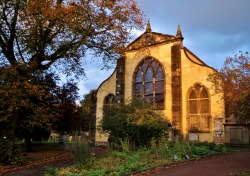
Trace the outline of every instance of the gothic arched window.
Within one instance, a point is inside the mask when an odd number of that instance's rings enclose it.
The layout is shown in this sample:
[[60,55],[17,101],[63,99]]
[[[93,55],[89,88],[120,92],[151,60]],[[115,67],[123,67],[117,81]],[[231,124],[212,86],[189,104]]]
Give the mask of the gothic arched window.
[[104,99],[104,105],[106,106],[110,106],[114,104],[115,102],[115,96],[112,94],[108,94]]
[[147,58],[142,61],[139,65],[135,71],[134,84],[134,95],[143,99],[147,100],[151,102],[159,108],[163,108],[164,106],[164,100],[165,84],[164,77],[165,79],[164,73],[163,66],[157,61],[151,58]]
[[192,87],[188,97],[188,127],[189,131],[196,131],[209,132],[210,130],[211,119],[210,108],[210,101],[208,92],[205,87],[198,84],[196,84],[196,85]]

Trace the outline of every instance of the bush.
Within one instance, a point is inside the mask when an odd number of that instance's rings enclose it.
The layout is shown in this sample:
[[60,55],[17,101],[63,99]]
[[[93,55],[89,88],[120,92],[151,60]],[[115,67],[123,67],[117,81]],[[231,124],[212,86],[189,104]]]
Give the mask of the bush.
[[190,147],[191,152],[193,156],[194,157],[199,156],[203,156],[212,154],[216,153],[225,152],[227,150],[225,146],[220,144],[211,143],[207,142],[203,142],[203,143],[192,144]]
[[12,152],[10,153],[5,153],[8,152],[6,145],[7,146],[5,139],[0,139],[0,165],[16,164],[21,165],[26,162],[26,160],[24,156],[23,157],[23,152],[21,150],[21,146],[16,144],[15,143],[14,148]]
[[56,169],[52,167],[48,167],[47,169],[46,167],[46,172],[44,176],[58,176],[58,174],[57,169]]
[[125,140],[127,144],[130,144],[132,148],[146,147],[150,147],[150,142],[153,138],[157,140],[161,138],[165,133],[168,129],[168,122],[165,116],[157,111],[149,104],[144,101],[141,101],[135,98],[131,103],[125,104],[118,104],[111,107],[104,108],[104,117],[101,125],[103,131],[109,133],[109,141],[112,147],[116,148],[120,148]]

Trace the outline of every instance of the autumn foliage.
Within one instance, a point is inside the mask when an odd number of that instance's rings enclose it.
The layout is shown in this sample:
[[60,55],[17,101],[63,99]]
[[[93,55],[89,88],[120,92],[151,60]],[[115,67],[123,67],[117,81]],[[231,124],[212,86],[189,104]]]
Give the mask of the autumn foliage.
[[232,114],[237,118],[239,122],[245,121],[247,117],[250,118],[249,114],[250,110],[250,57],[248,52],[238,51],[240,52],[232,57],[228,57],[224,63],[223,68],[219,69],[217,73],[210,75],[209,80],[214,83],[214,88],[217,93],[224,92],[224,97],[221,97],[224,99],[226,108],[226,115],[228,119]]
[[[35,124],[39,121],[47,123],[48,121],[43,112],[49,110],[40,104],[45,103],[44,98],[51,94],[41,91],[41,85],[32,83],[31,80],[35,74],[41,74],[49,70],[53,72],[56,69],[67,75],[75,74],[75,76],[84,75],[84,67],[82,66],[87,55],[93,59],[99,57],[103,58],[104,66],[111,60],[116,60],[133,35],[132,30],[143,26],[143,16],[135,0],[34,0],[0,0],[0,83],[1,88],[0,92],[2,96],[0,100],[1,107],[0,108],[1,113],[0,121],[1,133],[0,145],[3,135],[3,131],[7,137],[4,141],[7,151],[3,153],[3,158],[8,158],[13,156],[17,123],[20,118],[29,124],[31,122]],[[22,113],[24,108],[29,110]]]
[[139,8],[134,0],[121,0],[117,1],[113,0],[50,0],[43,1],[39,0],[2,0],[0,3],[0,59],[0,64],[5,65],[11,65],[24,75],[28,75],[38,70],[46,70],[53,65],[63,65],[62,70],[70,75],[74,71],[79,74],[83,74],[84,71],[80,64],[87,53],[95,56],[102,56],[105,62],[117,58],[122,51],[126,43],[132,38],[131,29],[142,27],[142,15]]

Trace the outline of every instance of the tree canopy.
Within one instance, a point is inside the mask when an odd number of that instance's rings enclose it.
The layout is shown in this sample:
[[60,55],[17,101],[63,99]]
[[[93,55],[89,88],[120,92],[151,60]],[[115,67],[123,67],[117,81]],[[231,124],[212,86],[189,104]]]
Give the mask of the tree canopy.
[[3,135],[5,135],[5,146],[7,150],[4,154],[3,158],[7,159],[13,156],[14,146],[15,142],[16,128],[20,120],[29,124],[34,124],[42,122],[47,123],[46,112],[49,108],[45,108],[41,104],[46,105],[47,102],[56,103],[52,101],[47,101],[53,93],[51,88],[48,84],[48,90],[34,80],[36,74],[41,74],[52,68],[57,69],[68,75],[74,74],[77,76],[85,73],[82,66],[85,56],[91,54],[95,57],[101,56],[105,64],[113,59],[117,59],[132,36],[132,29],[142,27],[143,20],[143,16],[135,0],[33,0],[0,0],[0,89],[0,114],[5,116],[0,117],[1,134],[0,145]]
[[242,119],[246,118],[250,111],[250,98],[249,100],[250,94],[250,57],[248,52],[239,51],[239,53],[231,57],[227,57],[222,68],[218,70],[218,72],[209,76],[209,80],[213,82],[215,91],[217,93],[223,92],[224,96],[223,98],[225,102],[226,110],[226,116],[228,117],[232,114],[236,115],[238,119]]
[[70,74],[74,71],[79,74],[83,74],[83,69],[80,64],[87,52],[95,55],[93,56],[102,56],[105,62],[117,58],[131,36],[131,30],[142,26],[142,15],[135,0],[48,0],[44,1],[38,0],[0,0],[0,66],[11,66],[16,68],[18,74],[27,75],[31,74],[38,70],[43,71],[51,67],[51,65],[64,65],[63,69],[65,73]]

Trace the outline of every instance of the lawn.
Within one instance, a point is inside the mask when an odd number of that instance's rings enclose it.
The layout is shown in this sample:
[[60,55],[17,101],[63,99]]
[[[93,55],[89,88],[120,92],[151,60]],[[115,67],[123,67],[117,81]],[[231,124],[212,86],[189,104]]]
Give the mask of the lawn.
[[57,142],[43,142],[41,143],[33,143],[32,146],[33,151],[31,152],[22,152],[26,149],[21,145],[18,145],[18,154],[17,154],[15,162],[9,165],[0,165],[0,174],[9,170],[14,170],[20,167],[25,166],[32,166],[37,165],[60,158],[65,157],[72,157],[72,153],[68,151],[63,150],[63,146]]

